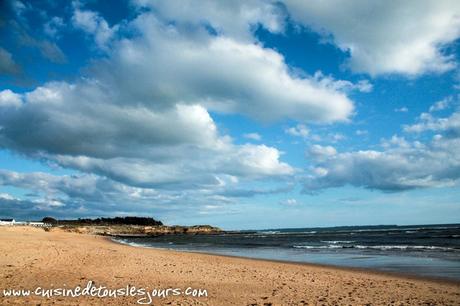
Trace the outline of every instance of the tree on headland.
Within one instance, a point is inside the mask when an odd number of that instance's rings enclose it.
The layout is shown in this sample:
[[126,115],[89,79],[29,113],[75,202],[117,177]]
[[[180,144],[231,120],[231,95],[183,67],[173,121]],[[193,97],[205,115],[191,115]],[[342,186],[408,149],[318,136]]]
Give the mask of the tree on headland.
[[127,216],[129,217],[124,217],[104,218],[104,217],[93,219],[89,219],[81,218],[74,220],[62,220],[56,221],[62,225],[68,224],[87,225],[132,225],[155,226],[160,226],[164,224],[162,222],[149,217],[133,217]]
[[43,223],[53,224],[57,224],[59,222],[56,219],[48,216],[49,217],[44,217],[42,220]]

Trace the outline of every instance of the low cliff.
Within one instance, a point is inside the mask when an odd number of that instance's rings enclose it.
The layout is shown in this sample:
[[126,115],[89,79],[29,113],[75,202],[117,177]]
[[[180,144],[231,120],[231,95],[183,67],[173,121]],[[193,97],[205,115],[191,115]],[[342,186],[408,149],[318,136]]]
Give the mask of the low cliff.
[[112,236],[154,236],[174,234],[216,234],[224,232],[219,228],[207,225],[185,226],[164,226],[166,225],[152,226],[126,225],[64,225],[55,227],[66,231],[88,234]]

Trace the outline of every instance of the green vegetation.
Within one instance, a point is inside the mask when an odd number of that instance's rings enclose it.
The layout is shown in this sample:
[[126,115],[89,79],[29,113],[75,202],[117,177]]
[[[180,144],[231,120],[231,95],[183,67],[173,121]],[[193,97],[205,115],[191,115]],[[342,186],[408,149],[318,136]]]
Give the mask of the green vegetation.
[[101,218],[91,219],[88,218],[84,219],[79,218],[74,220],[57,220],[51,217],[46,217],[42,219],[42,222],[51,224],[56,225],[77,225],[81,226],[86,225],[131,225],[154,226],[159,226],[163,225],[163,223],[150,217],[132,217],[128,216],[128,217]]

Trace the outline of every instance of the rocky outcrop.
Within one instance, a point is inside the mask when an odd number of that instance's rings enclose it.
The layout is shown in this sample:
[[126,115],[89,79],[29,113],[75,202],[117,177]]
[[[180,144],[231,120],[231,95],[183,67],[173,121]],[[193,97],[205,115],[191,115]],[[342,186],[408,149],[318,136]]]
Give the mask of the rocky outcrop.
[[123,225],[103,225],[105,226],[93,225],[86,226],[78,225],[66,225],[54,227],[67,231],[79,233],[99,235],[132,237],[153,236],[176,234],[216,234],[224,232],[219,228],[207,225],[185,226],[166,226],[162,225],[156,226]]

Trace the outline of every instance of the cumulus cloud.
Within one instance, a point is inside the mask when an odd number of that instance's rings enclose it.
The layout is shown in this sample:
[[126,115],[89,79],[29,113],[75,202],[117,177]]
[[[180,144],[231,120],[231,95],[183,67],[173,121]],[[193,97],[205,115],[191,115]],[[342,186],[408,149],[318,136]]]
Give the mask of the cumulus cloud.
[[73,26],[84,31],[89,35],[93,36],[96,44],[99,49],[103,50],[107,50],[108,45],[113,38],[119,26],[117,25],[110,27],[106,20],[97,13],[89,10],[80,9],[77,4],[75,8],[72,18],[72,22]]
[[[50,83],[22,96],[7,90],[2,92],[2,96],[9,97],[16,102],[20,97],[25,100],[20,108],[11,110],[1,118],[2,131],[0,135],[3,145],[23,151],[43,151],[50,154],[86,155],[95,157],[108,158],[119,156],[125,156],[130,157],[136,150],[144,150],[143,154],[155,155],[155,148],[168,145],[183,144],[195,145],[201,147],[218,147],[226,139],[218,139],[217,129],[212,119],[204,108],[198,105],[175,105],[171,108],[163,111],[155,111],[142,106],[132,106],[112,104],[111,94],[103,91],[97,84],[90,81],[84,81],[78,84],[70,84],[63,82]],[[31,130],[20,128],[28,125]],[[170,124],[174,124],[173,130]]]
[[113,87],[121,88],[122,94],[139,103],[153,104],[157,107],[166,107],[178,101],[183,103],[200,104],[211,110],[223,113],[239,113],[261,121],[274,121],[288,118],[301,121],[330,122],[347,120],[353,111],[353,103],[342,90],[338,88],[334,80],[315,77],[301,77],[294,75],[286,64],[282,55],[271,49],[265,48],[259,44],[239,41],[229,37],[212,35],[203,28],[184,29],[163,24],[153,14],[143,14],[132,23],[132,29],[136,32],[142,31],[143,35],[130,40],[123,40],[119,42],[109,63],[98,65],[98,78],[111,81]]
[[[133,20],[110,26],[101,15],[78,5],[73,6],[72,25],[92,37],[99,49],[104,51],[104,59],[93,60],[82,76],[71,81],[49,82],[27,92],[16,92],[6,89],[0,93],[0,147],[63,167],[77,170],[82,175],[57,177],[34,173],[27,176],[16,173],[2,173],[1,184],[42,192],[38,199],[22,199],[22,204],[44,210],[46,202],[62,212],[67,209],[83,213],[90,207],[94,213],[100,203],[122,210],[122,202],[134,204],[128,208],[133,211],[145,209],[153,200],[159,203],[182,202],[215,206],[237,196],[276,193],[283,189],[241,188],[237,186],[241,181],[250,182],[291,177],[298,171],[282,160],[283,152],[272,146],[261,144],[238,144],[219,130],[211,114],[237,114],[264,122],[290,120],[302,122],[292,130],[304,138],[308,133],[305,123],[330,123],[350,120],[355,105],[348,95],[353,90],[368,92],[373,86],[365,80],[354,83],[325,76],[319,72],[311,76],[293,71],[279,52],[263,46],[254,35],[255,28],[261,26],[274,33],[282,32],[284,17],[282,7],[275,3],[254,1],[210,2],[137,1],[141,8]],[[59,62],[59,49],[55,43],[34,39],[24,31],[22,42],[45,50],[48,43],[48,56]],[[210,13],[201,18],[192,10],[184,10],[179,6],[198,5]],[[49,22],[48,36],[53,37],[61,20],[55,19]],[[261,141],[260,135],[252,133],[245,136]],[[16,199],[3,199],[13,203]]]
[[[284,186],[279,188],[267,189],[262,188],[242,189],[237,187],[238,180],[231,176],[223,176],[219,178],[219,185],[214,188],[203,188],[188,190],[181,189],[161,190],[130,186],[93,174],[63,175],[59,176],[40,172],[21,173],[12,171],[0,170],[0,186],[11,186],[30,191],[26,196],[17,197],[7,193],[0,193],[0,215],[5,217],[12,216],[29,219],[34,218],[40,219],[47,216],[67,218],[127,215],[131,214],[152,216],[152,210],[155,217],[167,222],[173,222],[178,218],[188,219],[192,216],[207,212],[232,213],[235,198],[250,197],[261,194],[269,194],[285,192],[291,190],[293,186]],[[216,209],[219,211],[208,211]]]
[[20,95],[15,93],[8,89],[5,90],[1,91],[0,92],[0,112],[3,108],[3,110],[7,110],[11,108],[11,107],[16,108],[20,106],[21,106],[22,100]]
[[132,2],[138,5],[136,6],[151,8],[157,12],[160,16],[166,20],[171,20],[184,26],[197,25],[201,25],[205,24],[213,29],[217,34],[221,34],[241,40],[254,40],[253,32],[258,25],[263,27],[273,33],[278,33],[282,31],[284,27],[284,12],[275,2],[262,0],[246,1],[242,0],[228,1],[214,1],[210,0],[196,1],[191,0],[179,1],[136,0]]
[[82,171],[107,176],[129,185],[145,187],[166,189],[171,188],[179,188],[186,189],[219,186],[219,176],[226,175],[254,179],[288,176],[296,171],[286,163],[280,161],[280,152],[275,148],[262,145],[247,145],[241,146],[230,145],[220,150],[212,150],[198,149],[191,147],[177,147],[173,150],[179,154],[166,160],[158,160],[146,159],[142,156],[138,158],[124,158],[120,157],[108,159],[91,158],[82,156],[77,157],[67,156],[48,156],[62,166],[70,167]]
[[49,21],[45,23],[43,27],[44,33],[51,37],[55,38],[59,36],[58,34],[59,30],[65,26],[63,18],[57,16],[53,16]]
[[316,160],[323,160],[324,158],[328,158],[336,155],[337,153],[336,149],[334,147],[330,146],[323,146],[316,144],[310,147],[307,155]]
[[373,86],[367,79],[359,80],[356,84],[350,81],[344,80],[336,80],[330,76],[325,76],[321,71],[317,71],[313,77],[317,82],[321,84],[325,87],[332,88],[336,90],[347,92],[353,91],[357,91],[365,93],[369,93],[373,90]]
[[457,65],[454,56],[444,51],[444,47],[456,40],[460,35],[460,3],[454,0],[440,1],[435,0],[386,2],[382,1],[348,1],[338,0],[325,2],[318,0],[308,1],[286,0],[283,1],[294,21],[323,35],[325,39],[335,44],[344,51],[350,54],[349,66],[354,71],[368,73],[373,76],[384,74],[401,74],[411,76],[415,76],[430,72],[441,73],[452,69]]
[[331,141],[335,143],[340,141],[346,139],[346,136],[344,134],[340,133],[333,133],[328,135],[330,137]]
[[434,112],[444,110],[450,107],[454,102],[454,98],[453,96],[449,96],[435,103],[429,108],[429,112]]
[[460,181],[460,123],[460,112],[455,112],[447,118],[436,118],[426,112],[419,117],[421,122],[405,127],[405,131],[421,133],[427,131],[437,132],[430,141],[422,142],[418,140],[409,141],[403,137],[395,135],[391,138],[382,142],[383,150],[364,150],[348,152],[339,152],[333,147],[312,146],[310,153],[313,163],[312,173],[305,183],[305,191],[309,192],[321,189],[349,185],[392,192],[417,188],[456,186]]
[[285,133],[289,135],[303,138],[307,138],[308,137],[310,132],[308,128],[305,125],[301,124],[296,125],[296,126],[285,129]]
[[[293,173],[293,169],[288,165],[280,161],[281,153],[275,148],[262,145],[233,145],[229,137],[219,135],[216,125],[205,108],[199,105],[189,105],[177,104],[172,107],[156,111],[143,106],[112,103],[111,95],[107,95],[95,82],[83,81],[79,84],[51,83],[21,96],[10,91],[1,92],[6,101],[15,102],[17,107],[1,108],[5,111],[0,113],[0,143],[3,147],[15,150],[29,155],[48,159],[61,165],[90,173],[94,172],[132,185],[149,186],[189,183],[189,187],[216,182],[215,176],[221,173],[227,173],[247,177],[259,178],[266,176],[287,175]],[[18,102],[21,97],[25,103]]]
[[418,122],[412,125],[408,125],[404,126],[404,131],[411,133],[421,133],[427,131],[440,132],[449,137],[460,137],[460,111],[455,111],[448,117],[443,118],[439,118],[434,116],[430,113],[423,113],[418,117]]
[[139,196],[142,192],[144,196],[155,196],[159,195],[153,190],[146,190],[141,188],[131,187],[115,182],[109,179],[100,177],[95,175],[68,175],[58,176],[47,173],[40,172],[22,173],[5,170],[0,170],[0,185],[7,186],[12,186],[29,190],[34,191],[33,197],[41,196],[44,198],[71,198],[76,203],[81,201],[90,202],[106,201],[109,197],[112,202],[118,197],[132,197]]
[[[255,179],[292,175],[296,170],[281,160],[281,151],[265,145],[235,145],[228,136],[220,134],[208,111],[242,114],[265,122],[287,118],[303,121],[328,122],[348,119],[353,109],[353,102],[345,95],[351,85],[319,74],[311,77],[301,77],[292,73],[279,53],[236,35],[244,29],[232,30],[230,23],[215,24],[216,28],[221,29],[217,35],[209,32],[206,25],[189,16],[170,14],[167,7],[142,13],[125,27],[127,32],[137,34],[118,40],[114,38],[106,57],[88,68],[89,75],[74,82],[51,82],[25,93],[4,92],[16,98],[16,108],[3,106],[0,115],[0,146],[34,157],[46,159],[62,166],[100,175],[128,185],[152,188],[169,188],[173,186],[187,188],[217,185],[219,176],[226,175]],[[84,30],[95,35],[96,42],[102,46],[112,39],[112,31],[98,40],[99,31],[107,31],[107,23],[100,15],[75,6],[73,22]],[[247,5],[241,2],[236,9],[241,10],[241,23],[250,34],[251,24],[262,24],[274,31],[279,28],[271,18],[272,10],[260,7],[248,16],[240,9]],[[181,27],[182,22],[197,23],[191,27]],[[178,19],[176,25],[170,22],[171,18]],[[210,24],[216,22],[210,14]],[[222,5],[207,3],[210,7]],[[260,14],[268,14],[267,20]]]
[[[0,197],[0,204],[2,208],[2,216],[14,216],[26,218],[34,217],[41,218],[48,215],[59,217],[69,217],[110,215],[125,214],[131,212],[141,212],[148,208],[155,206],[157,213],[162,211],[161,206],[169,203],[178,195],[158,192],[152,189],[146,189],[128,186],[94,175],[70,175],[58,176],[43,172],[20,173],[12,171],[0,170],[0,186],[12,186],[33,192],[23,197],[14,197],[8,194]],[[111,211],[107,214],[107,206]]]
[[304,189],[308,191],[347,185],[387,191],[397,191],[417,188],[451,186],[458,184],[460,167],[456,150],[460,144],[459,139],[454,139],[431,144],[424,149],[411,147],[407,149],[398,148],[385,151],[375,151],[371,150],[342,153],[326,160],[318,165],[322,170],[317,172],[315,176],[307,180]]

